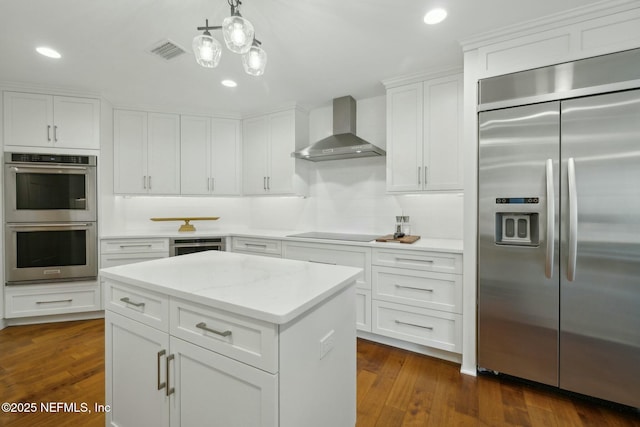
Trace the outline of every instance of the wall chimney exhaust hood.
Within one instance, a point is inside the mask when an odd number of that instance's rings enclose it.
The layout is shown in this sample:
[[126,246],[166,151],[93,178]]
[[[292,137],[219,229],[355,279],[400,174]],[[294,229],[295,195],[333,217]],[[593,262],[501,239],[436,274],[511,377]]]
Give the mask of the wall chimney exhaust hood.
[[382,149],[370,143],[355,135],[356,129],[356,102],[350,95],[333,99],[333,135],[316,142],[301,150],[292,153],[290,156],[315,162],[319,161],[343,159],[377,156],[383,156],[387,153]]

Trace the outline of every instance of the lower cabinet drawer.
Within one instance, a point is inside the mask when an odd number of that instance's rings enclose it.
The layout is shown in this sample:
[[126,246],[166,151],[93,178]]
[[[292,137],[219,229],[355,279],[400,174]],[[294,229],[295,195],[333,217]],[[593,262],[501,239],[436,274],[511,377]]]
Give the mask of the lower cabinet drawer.
[[419,306],[425,308],[462,314],[462,275],[385,267],[373,266],[372,273],[373,278],[372,285],[375,299],[404,304]]
[[89,282],[77,282],[72,285],[64,284],[29,285],[18,285],[5,288],[5,318],[15,318],[35,316],[54,315],[101,310],[100,287],[96,280]]
[[170,300],[170,334],[177,337],[271,373],[278,373],[278,332],[277,325],[248,318],[224,311],[180,300]]
[[448,313],[400,304],[374,300],[372,314],[372,332],[382,335],[452,352],[461,353],[462,316],[458,314]]
[[169,324],[169,298],[165,295],[119,282],[114,280],[105,279],[104,284],[105,308],[140,322],[164,331],[168,330]]
[[232,251],[237,252],[262,255],[267,256],[282,257],[282,242],[279,240],[238,237],[232,237]]

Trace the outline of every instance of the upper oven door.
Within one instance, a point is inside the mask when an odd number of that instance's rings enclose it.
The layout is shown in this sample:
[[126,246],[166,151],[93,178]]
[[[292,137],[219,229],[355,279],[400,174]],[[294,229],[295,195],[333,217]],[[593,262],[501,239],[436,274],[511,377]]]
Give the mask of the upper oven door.
[[97,233],[95,221],[85,223],[23,223],[5,224],[5,260],[6,280],[9,284],[43,282],[89,278],[95,278],[97,274]]
[[7,223],[20,222],[61,221],[96,221],[96,166],[72,165],[59,165],[14,163],[5,165],[5,219]]

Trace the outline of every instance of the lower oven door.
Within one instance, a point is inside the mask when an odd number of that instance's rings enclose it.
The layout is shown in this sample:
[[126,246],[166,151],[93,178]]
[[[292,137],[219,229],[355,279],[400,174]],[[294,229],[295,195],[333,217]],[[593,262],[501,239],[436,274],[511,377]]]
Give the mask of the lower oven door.
[[97,228],[95,222],[81,223],[10,223],[6,225],[5,234],[5,242],[6,280],[8,284],[20,284],[93,278],[97,276]]

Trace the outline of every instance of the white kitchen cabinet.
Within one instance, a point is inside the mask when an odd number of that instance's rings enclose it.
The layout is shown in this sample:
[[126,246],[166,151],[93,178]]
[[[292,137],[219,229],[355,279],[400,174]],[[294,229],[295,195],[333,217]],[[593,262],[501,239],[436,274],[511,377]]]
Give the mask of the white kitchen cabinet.
[[76,313],[98,311],[102,309],[100,285],[97,280],[82,281],[61,283],[51,283],[24,285],[9,285],[4,287],[4,317],[8,319]]
[[455,353],[462,353],[462,255],[453,253],[379,248],[374,248],[372,254],[372,333]]
[[366,247],[341,245],[324,244],[320,243],[295,242],[287,241],[284,246],[284,258],[319,263],[357,267],[363,270],[356,279],[356,315],[357,329],[371,332],[371,249]]
[[180,117],[174,114],[150,113],[140,111],[114,110],[114,192],[121,194],[153,194],[174,195],[180,193]]
[[307,165],[298,160],[291,157],[291,153],[297,149],[307,145],[308,137],[308,119],[307,115],[295,109],[251,118],[243,120],[243,190],[245,195],[306,195],[307,189]]
[[282,257],[282,240],[247,237],[232,237],[231,251],[241,253],[274,257]]
[[[166,395],[167,380],[166,371],[166,359],[169,346],[169,335],[165,332],[161,331],[129,318],[107,310],[105,314],[105,337],[107,353],[105,362],[106,399],[111,409],[106,415],[108,426],[150,426],[169,427],[169,399]],[[131,404],[133,398],[136,404]]]
[[97,99],[14,92],[4,92],[4,142],[5,146],[83,149],[100,149],[100,101]]
[[165,238],[102,238],[100,244],[100,268],[105,268],[156,259],[164,258],[169,256],[169,240]]
[[463,188],[463,169],[461,147],[462,142],[463,82],[461,73],[415,83],[393,87],[387,90],[387,191],[392,192],[419,192],[426,191],[459,190]]
[[[111,279],[105,284],[106,402],[112,409],[107,415],[107,425],[123,427],[132,426],[197,426],[204,425],[274,427],[355,425],[355,334],[353,311],[348,309],[353,300],[353,287],[346,288],[287,323],[280,325],[226,311]],[[331,338],[322,350],[319,344]],[[308,393],[311,383],[316,393]]]
[[182,115],[181,120],[181,194],[190,195],[241,195],[241,157],[240,120],[226,119]]

